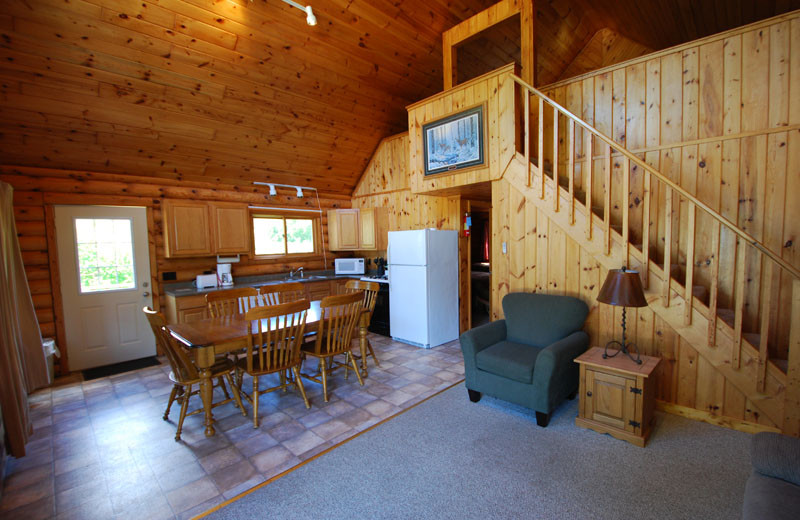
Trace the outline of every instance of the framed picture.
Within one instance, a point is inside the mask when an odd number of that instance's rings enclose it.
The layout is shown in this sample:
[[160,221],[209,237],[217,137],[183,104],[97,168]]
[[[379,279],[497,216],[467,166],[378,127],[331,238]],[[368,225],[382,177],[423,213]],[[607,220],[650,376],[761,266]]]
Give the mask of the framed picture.
[[426,176],[485,164],[484,142],[483,106],[480,105],[470,109],[434,122],[423,124],[423,140],[425,171]]

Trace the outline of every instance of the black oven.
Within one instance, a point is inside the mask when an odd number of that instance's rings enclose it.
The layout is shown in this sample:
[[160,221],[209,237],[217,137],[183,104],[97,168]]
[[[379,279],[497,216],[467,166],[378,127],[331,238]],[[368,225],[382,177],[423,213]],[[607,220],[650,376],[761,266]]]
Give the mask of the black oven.
[[380,289],[376,298],[376,303],[370,325],[368,330],[374,333],[386,336],[390,336],[389,290],[389,283],[380,283]]

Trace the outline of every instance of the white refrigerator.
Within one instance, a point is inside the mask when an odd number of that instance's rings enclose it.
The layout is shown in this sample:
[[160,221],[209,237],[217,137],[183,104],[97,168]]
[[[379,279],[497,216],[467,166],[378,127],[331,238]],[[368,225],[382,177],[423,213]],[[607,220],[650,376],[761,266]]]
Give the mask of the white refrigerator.
[[390,309],[390,334],[395,340],[426,348],[431,348],[459,338],[458,232],[453,230],[424,229],[424,230],[388,232],[388,250]]

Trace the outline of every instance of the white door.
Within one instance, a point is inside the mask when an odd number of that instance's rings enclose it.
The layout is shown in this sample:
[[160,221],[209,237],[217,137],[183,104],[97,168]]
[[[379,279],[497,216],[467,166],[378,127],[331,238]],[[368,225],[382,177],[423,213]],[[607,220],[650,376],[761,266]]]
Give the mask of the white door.
[[136,207],[82,206],[56,206],[55,213],[59,267],[69,365],[71,370],[80,370],[156,355],[154,336],[142,311],[143,306],[152,306],[147,229],[146,209]]
[[393,338],[406,342],[424,346],[429,344],[428,333],[428,313],[427,302],[428,272],[426,266],[414,266],[396,265],[391,268],[389,276],[390,292],[390,333]]

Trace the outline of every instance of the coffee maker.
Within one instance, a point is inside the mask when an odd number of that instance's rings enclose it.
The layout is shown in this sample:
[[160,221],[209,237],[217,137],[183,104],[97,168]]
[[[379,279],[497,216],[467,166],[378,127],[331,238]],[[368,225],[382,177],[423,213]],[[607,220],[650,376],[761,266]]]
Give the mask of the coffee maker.
[[227,263],[221,263],[217,265],[217,273],[218,285],[222,287],[228,287],[233,285],[233,280],[231,272],[231,264]]

